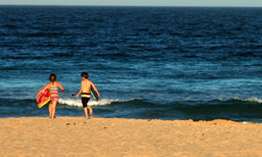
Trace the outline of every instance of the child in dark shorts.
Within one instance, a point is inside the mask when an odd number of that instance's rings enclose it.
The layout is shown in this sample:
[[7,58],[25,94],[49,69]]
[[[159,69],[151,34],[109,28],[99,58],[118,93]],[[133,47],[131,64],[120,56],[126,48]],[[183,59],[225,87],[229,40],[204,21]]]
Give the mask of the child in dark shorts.
[[93,108],[88,105],[88,101],[89,101],[91,96],[90,93],[91,88],[92,86],[94,90],[95,90],[99,97],[100,97],[100,95],[97,89],[93,83],[92,81],[88,80],[89,74],[87,72],[83,72],[82,71],[81,76],[83,80],[81,82],[81,88],[77,95],[76,96],[77,99],[81,93],[82,95],[81,94],[82,103],[86,117],[87,119],[88,117],[88,108],[89,110],[90,115],[94,114],[93,113]]

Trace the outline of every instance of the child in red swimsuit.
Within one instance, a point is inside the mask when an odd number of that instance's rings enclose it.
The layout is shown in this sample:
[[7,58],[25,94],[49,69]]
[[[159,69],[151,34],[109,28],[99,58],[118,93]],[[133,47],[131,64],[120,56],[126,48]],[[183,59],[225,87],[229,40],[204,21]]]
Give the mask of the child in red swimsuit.
[[62,93],[64,93],[64,89],[62,85],[57,81],[56,80],[56,76],[55,74],[51,74],[49,78],[50,82],[51,83],[46,84],[42,89],[40,89],[39,93],[44,90],[49,89],[51,100],[50,104],[49,105],[49,118],[55,119],[53,118],[55,118],[56,106],[59,98],[59,94],[58,89],[59,87],[62,91]]

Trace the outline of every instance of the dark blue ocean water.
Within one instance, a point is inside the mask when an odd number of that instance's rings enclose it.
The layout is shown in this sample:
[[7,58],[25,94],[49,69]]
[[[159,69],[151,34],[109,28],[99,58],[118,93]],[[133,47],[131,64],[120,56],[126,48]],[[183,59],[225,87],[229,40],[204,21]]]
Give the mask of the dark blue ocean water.
[[93,100],[89,103],[94,107],[94,117],[114,117],[152,119],[188,119],[199,120],[226,119],[241,121],[262,122],[262,16],[262,8],[200,8],[178,7],[75,7],[41,6],[0,6],[0,117],[43,116],[48,116],[47,104],[43,109],[38,109],[35,98],[37,91],[48,82],[49,73],[56,73],[59,82],[66,88],[66,94],[61,94],[57,110],[57,116],[85,116],[79,100],[70,95],[79,92],[81,79],[80,72],[87,71],[90,75],[89,79],[94,82],[101,94],[101,101],[97,103]]

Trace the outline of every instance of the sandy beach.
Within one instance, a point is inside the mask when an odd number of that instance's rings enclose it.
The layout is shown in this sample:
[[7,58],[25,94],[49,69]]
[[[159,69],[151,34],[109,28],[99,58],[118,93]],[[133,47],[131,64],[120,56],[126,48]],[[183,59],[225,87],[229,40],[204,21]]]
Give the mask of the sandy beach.
[[223,120],[205,121],[194,122],[191,120],[177,120],[173,121],[153,120],[144,120],[109,118],[95,118],[87,120],[82,117],[58,117],[54,120],[42,117],[35,117],[25,118],[0,118],[0,134],[1,149],[0,156],[179,156],[244,156],[262,156],[262,124],[248,123],[241,123]]

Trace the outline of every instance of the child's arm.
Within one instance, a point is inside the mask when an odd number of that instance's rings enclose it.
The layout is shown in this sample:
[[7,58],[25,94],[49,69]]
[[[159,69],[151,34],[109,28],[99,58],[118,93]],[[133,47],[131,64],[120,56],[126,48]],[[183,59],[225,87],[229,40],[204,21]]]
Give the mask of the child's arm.
[[47,84],[39,90],[36,96],[37,97],[38,97],[40,93],[41,93],[48,88],[49,88],[49,83]]
[[81,94],[83,90],[82,85],[82,81],[81,84],[81,88],[77,95],[76,94],[76,98],[78,98],[80,94]]
[[100,96],[100,94],[95,86],[93,82],[91,82],[91,84],[97,93],[98,95],[99,98]]
[[59,87],[62,91],[62,93],[64,93],[64,89],[62,85],[58,82],[57,82]]

